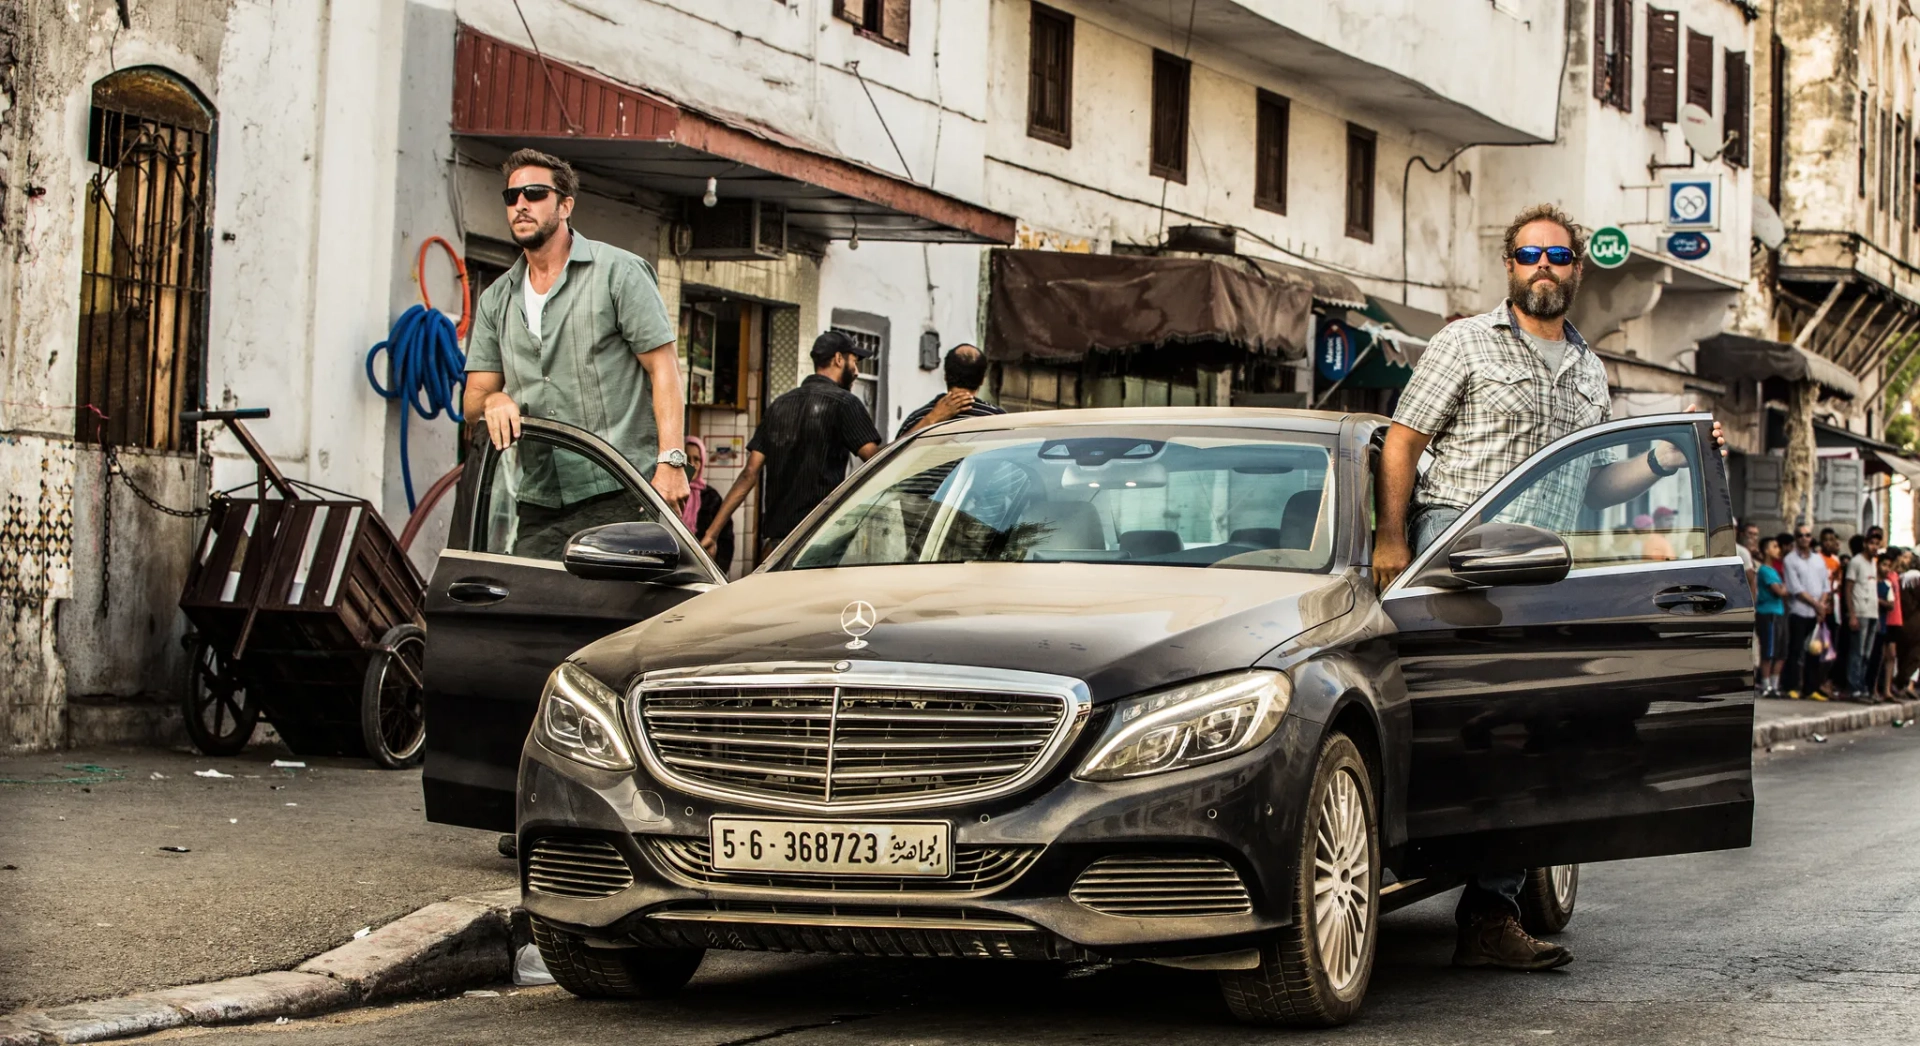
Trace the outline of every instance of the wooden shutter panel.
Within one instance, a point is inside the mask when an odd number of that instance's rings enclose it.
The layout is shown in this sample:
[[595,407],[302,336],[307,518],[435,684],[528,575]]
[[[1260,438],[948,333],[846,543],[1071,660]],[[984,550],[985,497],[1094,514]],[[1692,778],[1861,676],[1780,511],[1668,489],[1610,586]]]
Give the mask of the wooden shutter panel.
[[1751,113],[1750,66],[1743,52],[1727,51],[1725,57],[1723,134],[1731,139],[1724,154],[1730,164],[1744,167],[1750,163]]
[[910,30],[911,0],[884,0],[880,33],[887,40],[896,44],[905,49],[909,43]]
[[1603,102],[1610,102],[1612,95],[1611,57],[1609,50],[1609,9],[1615,6],[1614,0],[1599,0],[1593,4],[1594,20],[1592,35],[1593,47],[1591,73],[1594,97]]
[[1686,100],[1688,104],[1696,105],[1709,112],[1713,111],[1714,47],[1712,37],[1688,30],[1687,38]]
[[1677,12],[1649,7],[1647,11],[1647,106],[1646,119],[1649,125],[1660,126],[1677,121],[1678,99],[1679,24]]
[[857,26],[864,26],[864,0],[833,0],[833,13],[835,17],[851,23]]
[[1616,43],[1613,67],[1613,104],[1624,112],[1632,112],[1632,88],[1633,76],[1632,53],[1634,34],[1634,0],[1614,0],[1616,8],[1615,25]]
[[1741,517],[1743,521],[1782,520],[1782,459],[1769,455],[1748,455],[1744,457],[1745,473],[1745,503]]

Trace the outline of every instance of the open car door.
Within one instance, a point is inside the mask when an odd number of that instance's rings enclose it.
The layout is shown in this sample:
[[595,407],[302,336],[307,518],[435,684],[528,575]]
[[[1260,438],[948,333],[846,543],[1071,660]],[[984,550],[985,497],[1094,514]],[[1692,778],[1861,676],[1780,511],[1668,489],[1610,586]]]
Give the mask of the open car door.
[[[724,576],[637,470],[601,439],[572,426],[523,417],[521,440],[500,452],[479,432],[458,488],[448,545],[438,560],[426,596],[425,696],[428,728],[423,782],[426,816],[431,821],[512,833],[518,763],[548,674],[570,653],[594,641],[666,610],[724,581]],[[682,571],[654,582],[586,580],[569,573],[562,563],[568,538],[582,529],[617,522],[660,522],[680,539]]]
[[[1752,597],[1737,552],[1723,460],[1712,448],[1710,416],[1694,413],[1617,421],[1583,430],[1546,447],[1481,498],[1383,593],[1383,606],[1398,628],[1396,643],[1412,716],[1407,865],[1410,873],[1527,868],[1747,846],[1752,834]],[[1462,565],[1497,529],[1475,530],[1488,523],[1540,527],[1559,535],[1571,557],[1560,580],[1475,585],[1454,574],[1454,552]],[[1681,449],[1689,463],[1621,504],[1594,506],[1588,480],[1611,463],[1641,469],[1650,448],[1665,442]]]

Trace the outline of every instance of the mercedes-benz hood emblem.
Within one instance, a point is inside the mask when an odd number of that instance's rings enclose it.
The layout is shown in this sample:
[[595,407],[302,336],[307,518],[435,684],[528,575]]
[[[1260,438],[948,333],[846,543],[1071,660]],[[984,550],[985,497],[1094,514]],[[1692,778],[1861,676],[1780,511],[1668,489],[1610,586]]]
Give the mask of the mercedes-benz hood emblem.
[[853,601],[843,609],[840,619],[841,629],[852,639],[845,645],[847,649],[861,649],[870,645],[862,638],[872,631],[877,621],[877,614],[873,606],[865,601]]

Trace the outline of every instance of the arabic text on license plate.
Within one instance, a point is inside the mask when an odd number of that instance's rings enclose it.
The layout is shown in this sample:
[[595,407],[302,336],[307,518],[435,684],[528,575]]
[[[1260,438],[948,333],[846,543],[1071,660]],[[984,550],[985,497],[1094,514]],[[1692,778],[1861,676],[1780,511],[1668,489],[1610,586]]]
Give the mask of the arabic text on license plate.
[[883,824],[713,818],[710,825],[713,866],[718,870],[801,872],[866,875],[944,877],[951,873],[950,838],[951,826],[945,822]]

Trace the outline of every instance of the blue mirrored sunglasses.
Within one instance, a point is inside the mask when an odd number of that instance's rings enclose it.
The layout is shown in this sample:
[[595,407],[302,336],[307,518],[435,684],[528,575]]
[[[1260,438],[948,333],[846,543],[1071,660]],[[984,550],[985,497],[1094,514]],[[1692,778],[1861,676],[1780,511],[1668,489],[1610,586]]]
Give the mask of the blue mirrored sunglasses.
[[1529,266],[1538,264],[1543,255],[1552,264],[1558,266],[1571,265],[1575,259],[1574,251],[1570,247],[1558,246],[1543,248],[1535,246],[1515,248],[1511,256],[1518,263]]

